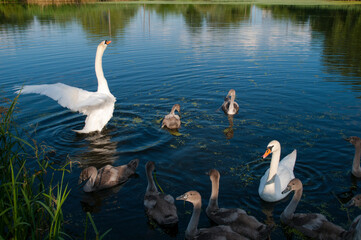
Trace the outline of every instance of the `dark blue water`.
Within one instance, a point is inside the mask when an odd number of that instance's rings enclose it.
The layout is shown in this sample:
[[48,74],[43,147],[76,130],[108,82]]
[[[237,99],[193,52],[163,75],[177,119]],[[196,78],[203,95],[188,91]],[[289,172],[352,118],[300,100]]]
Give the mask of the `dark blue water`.
[[[204,210],[211,192],[211,184],[204,172],[216,167],[221,173],[219,205],[223,207],[240,207],[264,222],[276,224],[271,239],[285,239],[289,235],[280,224],[279,217],[290,198],[274,204],[265,203],[257,196],[259,180],[269,166],[270,161],[260,159],[270,141],[276,138],[282,145],[282,157],[297,148],[298,154],[294,173],[304,183],[304,195],[296,211],[324,213],[332,222],[347,228],[360,211],[343,209],[341,203],[354,194],[361,193],[360,182],[351,176],[351,167],[354,151],[353,146],[342,139],[347,136],[360,135],[361,113],[361,11],[360,7],[329,7],[230,5],[172,5],[100,4],[94,5],[51,7],[0,5],[0,84],[2,97],[14,98],[13,87],[25,84],[63,83],[93,91],[97,89],[94,67],[95,50],[101,40],[112,40],[103,57],[103,69],[112,93],[117,99],[114,116],[101,134],[78,135],[71,130],[83,128],[85,116],[66,110],[49,98],[33,94],[20,96],[16,118],[20,126],[40,143],[51,146],[55,152],[51,160],[55,162],[73,161],[72,173],[66,175],[66,181],[72,189],[63,209],[67,221],[66,230],[75,239],[84,237],[85,211],[90,211],[98,228],[102,233],[111,228],[108,239],[182,239],[191,214],[191,203],[176,202],[180,220],[177,232],[169,232],[149,223],[143,208],[143,198],[147,183],[144,168],[146,161],[155,161],[158,181],[164,191],[175,197],[189,190],[197,190],[202,194]],[[81,169],[89,165],[100,167],[106,164],[122,165],[134,158],[140,159],[137,175],[121,186],[96,194],[85,194],[76,186]],[[160,128],[161,120],[175,103],[181,104],[182,127],[175,136]],[[230,88],[236,89],[240,112],[232,119],[228,119],[219,108]],[[208,227],[210,223],[203,210],[198,227]]]

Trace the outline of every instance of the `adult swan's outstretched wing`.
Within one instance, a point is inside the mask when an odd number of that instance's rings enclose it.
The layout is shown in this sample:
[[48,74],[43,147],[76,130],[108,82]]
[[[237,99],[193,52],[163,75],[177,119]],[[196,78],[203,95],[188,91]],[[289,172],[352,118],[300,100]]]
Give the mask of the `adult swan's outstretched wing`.
[[81,130],[76,130],[76,132],[83,133],[87,133],[95,131],[101,131],[102,129],[112,117],[114,109],[114,105],[116,100],[114,96],[110,93],[107,82],[104,76],[102,66],[102,57],[105,50],[110,41],[102,41],[98,46],[96,54],[95,65],[95,70],[98,81],[98,90],[95,92],[91,92],[78,88],[59,83],[54,84],[32,85],[25,85],[22,90],[17,91],[18,94],[20,92],[24,94],[31,93],[41,94],[51,98],[58,102],[62,106],[81,113],[87,115],[84,128]]

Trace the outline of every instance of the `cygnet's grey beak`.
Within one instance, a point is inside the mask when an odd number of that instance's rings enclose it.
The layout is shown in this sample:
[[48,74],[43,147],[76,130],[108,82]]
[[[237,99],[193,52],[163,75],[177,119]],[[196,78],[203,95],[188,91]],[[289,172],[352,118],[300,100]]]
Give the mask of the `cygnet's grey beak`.
[[345,204],[343,205],[348,208],[355,205],[355,203],[354,199],[351,199],[350,201]]
[[[87,182],[83,180],[85,179],[79,179],[78,182],[78,189],[82,188],[85,184]],[[90,178],[86,179],[86,180],[90,180],[88,179]]]
[[[85,178],[86,179],[82,178],[79,178],[78,183],[78,185],[82,184],[84,181],[85,183],[91,178],[89,177]],[[81,187],[81,186],[80,185],[80,187]]]
[[187,194],[184,194],[179,196],[175,199],[178,200],[182,200],[186,201],[188,197]]
[[344,138],[345,141],[350,142],[351,138]]
[[290,188],[292,187],[288,185],[285,190],[282,191],[282,195],[283,194],[290,192],[292,189]]

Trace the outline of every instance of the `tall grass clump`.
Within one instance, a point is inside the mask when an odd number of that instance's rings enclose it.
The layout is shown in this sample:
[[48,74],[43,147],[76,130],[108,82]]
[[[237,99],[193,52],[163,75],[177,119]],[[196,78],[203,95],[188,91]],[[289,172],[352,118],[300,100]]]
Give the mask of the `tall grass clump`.
[[[64,233],[62,228],[64,220],[63,216],[62,207],[70,191],[67,186],[63,183],[66,166],[55,168],[47,158],[48,148],[37,144],[34,140],[27,140],[20,137],[13,119],[13,115],[18,96],[5,108],[1,107],[0,115],[1,119],[0,128],[0,239],[61,239],[70,237]],[[55,182],[54,177],[60,175],[57,179],[61,178],[60,182]]]

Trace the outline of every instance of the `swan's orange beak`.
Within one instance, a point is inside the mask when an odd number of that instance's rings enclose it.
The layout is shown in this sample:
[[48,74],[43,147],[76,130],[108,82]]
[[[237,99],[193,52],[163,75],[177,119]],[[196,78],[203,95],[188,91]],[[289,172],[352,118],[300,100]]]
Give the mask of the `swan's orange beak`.
[[106,43],[107,45],[111,43],[111,41],[105,41],[105,45]]
[[262,157],[265,158],[272,152],[270,148],[268,148]]

